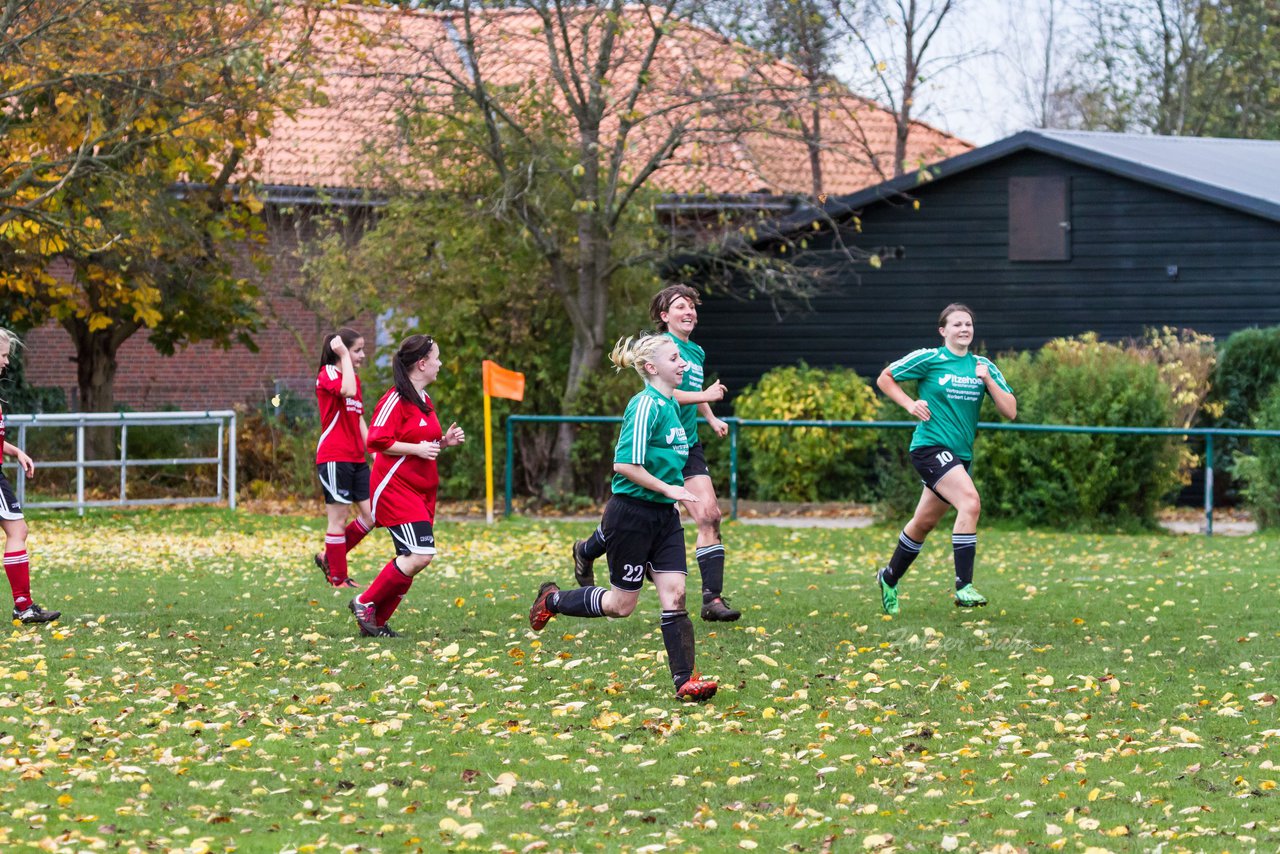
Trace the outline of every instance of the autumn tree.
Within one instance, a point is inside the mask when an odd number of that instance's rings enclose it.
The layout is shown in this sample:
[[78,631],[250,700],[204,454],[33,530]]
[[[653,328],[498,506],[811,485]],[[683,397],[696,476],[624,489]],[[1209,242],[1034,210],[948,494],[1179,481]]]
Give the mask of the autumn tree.
[[67,2],[8,3],[12,16],[2,20],[5,100],[1,140],[6,162],[0,214],[0,295],[13,321],[29,325],[53,318],[70,334],[76,347],[81,407],[88,410],[112,409],[116,353],[124,341],[143,328],[162,353],[198,339],[249,344],[258,319],[254,289],[232,261],[262,230],[251,190],[254,146],[275,120],[307,97],[305,52],[315,17],[306,6],[293,6],[288,15],[253,0],[213,4],[197,0]]
[[[539,266],[527,274],[544,282],[568,320],[570,345],[558,409],[565,413],[581,412],[590,378],[600,371],[612,336],[611,285],[622,270],[652,260],[656,234],[646,202],[667,166],[703,162],[754,120],[760,82],[753,69],[770,58],[683,22],[677,0],[636,3],[608,0],[569,5],[539,0],[518,5],[464,2],[436,15],[438,35],[424,40],[403,40],[397,64],[377,71],[396,100],[401,139],[384,154],[411,186],[414,175],[425,192],[444,171],[481,170],[495,177],[482,194],[465,202],[503,223],[533,250]],[[568,491],[572,430],[560,430],[554,452],[559,463],[549,489]],[[716,63],[684,61],[685,50],[716,54]]]

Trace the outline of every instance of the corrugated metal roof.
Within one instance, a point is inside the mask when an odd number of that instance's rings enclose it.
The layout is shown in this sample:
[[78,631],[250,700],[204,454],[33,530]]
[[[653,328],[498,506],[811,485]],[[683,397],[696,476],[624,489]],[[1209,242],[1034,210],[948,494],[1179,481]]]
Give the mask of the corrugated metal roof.
[[[1161,136],[1060,130],[1028,130],[870,188],[828,201],[825,216],[840,217],[861,209],[874,202],[893,199],[928,184],[1025,150],[1040,152],[1176,192],[1280,222],[1280,141]],[[807,227],[798,213],[783,228]],[[813,211],[809,211],[807,223],[814,221]]]

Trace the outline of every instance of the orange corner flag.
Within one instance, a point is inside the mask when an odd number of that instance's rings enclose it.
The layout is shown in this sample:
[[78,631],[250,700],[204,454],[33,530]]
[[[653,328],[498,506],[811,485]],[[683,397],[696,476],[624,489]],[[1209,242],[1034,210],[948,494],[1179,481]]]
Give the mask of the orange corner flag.
[[482,361],[483,391],[488,396],[515,400],[519,401],[523,399],[525,383],[525,377],[523,373],[510,370],[501,367],[491,360]]

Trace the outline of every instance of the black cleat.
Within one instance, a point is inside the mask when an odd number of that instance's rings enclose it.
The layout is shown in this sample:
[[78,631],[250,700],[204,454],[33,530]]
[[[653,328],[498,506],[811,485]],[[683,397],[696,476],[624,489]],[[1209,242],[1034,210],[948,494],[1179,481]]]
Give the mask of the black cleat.
[[728,602],[721,597],[717,596],[702,606],[701,617],[704,621],[719,622],[731,622],[736,621],[741,617],[741,612],[729,606]]
[[353,614],[360,629],[361,635],[365,637],[380,636],[382,628],[376,624],[376,610],[374,605],[366,604],[359,602],[358,597],[354,597],[349,603],[349,609]]
[[13,620],[26,624],[38,624],[52,622],[62,617],[60,611],[47,611],[33,602],[24,609],[13,608]]
[[582,551],[587,541],[576,541],[573,545],[572,550],[574,569],[574,578],[579,587],[594,586],[593,560],[585,556]]

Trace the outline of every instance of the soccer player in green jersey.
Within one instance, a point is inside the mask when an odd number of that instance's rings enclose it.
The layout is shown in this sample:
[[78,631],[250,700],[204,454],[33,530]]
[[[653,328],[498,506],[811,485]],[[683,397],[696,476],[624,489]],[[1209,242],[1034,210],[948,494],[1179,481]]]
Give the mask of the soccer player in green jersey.
[[[942,310],[938,325],[943,347],[917,350],[888,365],[877,378],[877,387],[919,421],[908,450],[925,486],[913,516],[903,530],[889,564],[877,573],[884,612],[891,615],[899,613],[897,586],[922,547],[925,538],[952,506],[957,510],[952,537],[955,571],[955,604],[960,607],[986,606],[987,600],[972,584],[981,499],[969,474],[978,419],[984,395],[990,396],[998,412],[1007,419],[1016,419],[1017,405],[1015,396],[995,364],[988,359],[968,352],[974,336],[973,311],[963,304],[953,303]],[[917,381],[917,396],[914,400],[899,384],[909,380]]]
[[[674,395],[690,448],[683,472],[685,486],[698,500],[682,504],[696,526],[695,554],[701,578],[702,598],[701,618],[706,621],[736,621],[742,615],[723,598],[725,551],[719,530],[722,516],[702,444],[698,437],[697,423],[700,413],[717,437],[725,437],[729,426],[714,414],[710,404],[724,399],[727,389],[719,380],[704,387],[705,351],[690,339],[698,320],[697,307],[701,302],[697,291],[688,285],[676,284],[664,288],[652,298],[649,313],[659,332],[665,333],[676,345],[687,367]],[[588,539],[574,543],[575,578],[581,587],[594,583],[592,562],[606,552],[603,532],[598,528]]]
[[697,502],[697,497],[685,487],[682,472],[689,454],[689,445],[673,394],[687,366],[674,342],[664,335],[648,334],[619,341],[609,357],[618,370],[633,366],[645,381],[645,388],[628,402],[614,455],[612,495],[604,511],[600,527],[607,545],[606,553],[610,574],[610,589],[590,585],[563,591],[553,582],[543,582],[529,611],[530,626],[537,632],[556,614],[581,617],[627,617],[634,611],[648,569],[651,574],[661,608],[660,627],[677,698],[688,701],[707,700],[716,693],[717,683],[701,679],[695,671],[693,626],[685,608],[686,559],[684,537],[676,502]]

